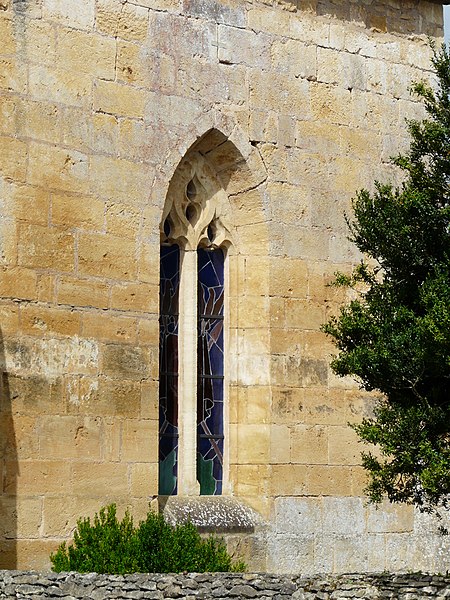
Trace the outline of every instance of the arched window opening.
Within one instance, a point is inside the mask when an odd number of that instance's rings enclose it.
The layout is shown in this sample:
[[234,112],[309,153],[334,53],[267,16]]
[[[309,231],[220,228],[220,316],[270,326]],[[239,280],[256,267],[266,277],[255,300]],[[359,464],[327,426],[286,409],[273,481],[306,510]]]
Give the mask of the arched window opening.
[[227,249],[231,242],[230,230],[224,223],[223,206],[228,202],[226,194],[201,155],[193,153],[180,163],[169,190],[161,231],[160,298],[159,487],[159,495],[219,495],[223,493],[224,471],[224,451],[227,441],[224,415],[226,398],[225,372],[226,318],[225,312]]

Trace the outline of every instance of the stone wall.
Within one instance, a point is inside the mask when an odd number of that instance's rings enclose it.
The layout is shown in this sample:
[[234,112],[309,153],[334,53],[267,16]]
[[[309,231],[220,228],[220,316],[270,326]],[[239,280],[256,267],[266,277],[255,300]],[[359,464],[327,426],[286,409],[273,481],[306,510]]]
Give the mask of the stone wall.
[[450,597],[450,578],[445,576],[414,574],[343,575],[339,577],[321,576],[310,577],[294,576],[279,576],[267,574],[235,574],[143,575],[113,576],[109,575],[64,573],[58,574],[12,571],[0,571],[0,599],[57,598],[108,600],[113,599],[149,599],[153,600],[174,599],[194,600],[195,598],[207,600],[214,598],[218,600],[254,598],[281,600],[287,599],[306,600],[329,600],[341,598],[355,598],[372,600],[389,598],[399,600],[422,600],[426,598],[441,600]]
[[[428,37],[442,34],[442,6],[424,1],[272,0],[0,0],[0,363],[3,375],[0,429],[0,566],[7,568],[48,568],[48,554],[72,533],[77,518],[113,501],[139,518],[158,493],[158,327],[160,227],[169,192],[184,157],[194,154],[207,164],[226,201],[233,241],[228,260],[224,493],[255,509],[264,523],[247,544],[248,559],[257,570],[343,570],[350,559],[353,569],[415,568],[444,570],[449,561],[438,537],[424,538],[422,524],[409,508],[400,516],[392,506],[375,514],[362,501],[365,480],[355,436],[347,424],[370,414],[374,396],[364,395],[353,381],[337,379],[328,368],[332,348],[319,326],[346,298],[327,286],[336,270],[349,270],[359,257],[348,241],[343,215],[356,189],[393,174],[387,159],[406,143],[404,118],[423,114],[407,90],[411,80],[430,76]],[[191,482],[196,486],[195,459],[185,461]],[[187,449],[195,451],[195,423]]]

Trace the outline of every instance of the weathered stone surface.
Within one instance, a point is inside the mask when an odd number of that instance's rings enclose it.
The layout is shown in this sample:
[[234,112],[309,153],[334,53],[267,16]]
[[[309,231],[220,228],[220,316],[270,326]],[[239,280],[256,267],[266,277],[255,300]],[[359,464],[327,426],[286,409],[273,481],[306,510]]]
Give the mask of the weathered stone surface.
[[[364,395],[350,379],[340,380],[328,368],[333,349],[319,327],[349,297],[329,286],[335,271],[347,271],[361,258],[349,242],[343,217],[357,188],[396,174],[386,161],[407,143],[403,118],[421,118],[423,108],[408,94],[409,81],[429,76],[430,52],[425,36],[442,34],[442,6],[435,2],[264,0],[81,0],[75,3],[64,0],[0,0],[0,359],[3,372],[0,429],[0,566],[48,567],[48,553],[73,530],[77,518],[113,500],[144,515],[148,499],[158,494],[158,385],[160,225],[167,199],[181,209],[178,219],[183,220],[193,154],[203,163],[199,182],[210,194],[202,212],[203,244],[210,219],[222,217],[227,248],[224,499],[207,510],[208,526],[227,530],[228,542],[257,569],[322,571],[449,568],[447,544],[432,534],[433,525],[411,511],[385,506],[377,512],[361,504],[365,479],[354,434],[346,424],[370,416],[377,395]],[[314,591],[295,589],[293,581],[269,578],[257,586],[251,578],[207,576],[181,581],[172,577],[125,589],[119,577],[107,594],[162,597],[233,597],[313,597]],[[180,410],[179,423],[191,419],[191,433],[181,432],[181,460],[189,446],[191,491],[196,489],[195,382],[189,410]],[[233,494],[241,501],[239,518],[251,508],[265,520],[253,533],[231,534],[223,522],[237,523]],[[77,598],[77,582],[58,589],[67,576],[52,576],[48,593]],[[17,576],[21,595],[42,595],[36,577]],[[106,578],[98,590],[85,578],[84,597],[105,597]],[[185,363],[195,371],[196,341],[192,338]],[[316,582],[317,597],[328,597],[333,590]],[[376,595],[371,581],[354,593]],[[195,265],[190,306],[195,314]],[[15,594],[8,574],[7,594]],[[353,593],[352,585],[335,593]]]

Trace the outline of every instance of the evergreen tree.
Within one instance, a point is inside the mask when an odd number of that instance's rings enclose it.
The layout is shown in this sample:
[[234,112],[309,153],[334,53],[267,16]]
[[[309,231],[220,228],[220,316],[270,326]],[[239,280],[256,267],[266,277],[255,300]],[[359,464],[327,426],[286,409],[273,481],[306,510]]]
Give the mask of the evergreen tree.
[[384,395],[374,408],[374,416],[353,427],[363,442],[375,444],[379,451],[376,456],[370,452],[362,453],[363,465],[369,474],[368,497],[378,503],[385,494],[391,501],[411,503],[426,511],[435,512],[439,506],[449,507],[450,481],[450,56],[444,45],[439,51],[434,48],[432,61],[438,84],[435,90],[425,82],[415,83],[411,89],[424,103],[426,118],[420,121],[412,120],[407,123],[411,139],[409,151],[391,160],[404,174],[404,183],[399,187],[376,182],[374,194],[362,189],[353,201],[354,216],[348,222],[351,240],[368,259],[361,262],[349,277],[337,273],[335,284],[354,288],[357,298],[341,309],[340,315],[327,322],[323,328],[333,339],[340,353],[331,363],[335,374],[356,376],[365,390],[379,390]]

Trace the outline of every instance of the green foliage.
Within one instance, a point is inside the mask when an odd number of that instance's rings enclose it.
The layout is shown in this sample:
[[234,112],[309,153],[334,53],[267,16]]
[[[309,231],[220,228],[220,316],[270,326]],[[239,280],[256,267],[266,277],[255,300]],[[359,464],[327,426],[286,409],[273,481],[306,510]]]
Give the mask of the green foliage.
[[131,517],[127,511],[122,521],[117,520],[116,506],[114,504],[102,509],[95,515],[93,525],[87,517],[78,520],[73,543],[67,547],[66,543],[61,544],[56,552],[50,556],[54,572],[67,571],[90,572],[121,574],[137,572],[195,572],[244,571],[246,567],[242,561],[234,562],[227,550],[223,539],[212,536],[203,540],[192,523],[181,524],[174,527],[164,521],[164,517],[150,510],[145,520],[135,528]]
[[400,188],[376,182],[374,194],[362,189],[353,201],[354,217],[348,221],[352,241],[370,260],[359,265],[350,276],[337,274],[335,285],[353,287],[357,297],[341,309],[340,315],[329,320],[322,329],[333,338],[340,353],[332,362],[332,368],[339,376],[354,375],[366,390],[380,390],[385,397],[376,407],[373,417],[354,427],[362,441],[377,445],[380,452],[375,456],[370,452],[363,454],[363,464],[371,476],[367,491],[371,500],[377,502],[386,494],[391,501],[412,503],[427,511],[434,511],[438,505],[448,506],[450,489],[450,119],[450,57],[444,45],[438,52],[434,47],[433,65],[438,81],[437,91],[422,82],[413,85],[412,90],[424,102],[427,119],[407,122],[411,140],[409,152],[392,159],[406,176]]

